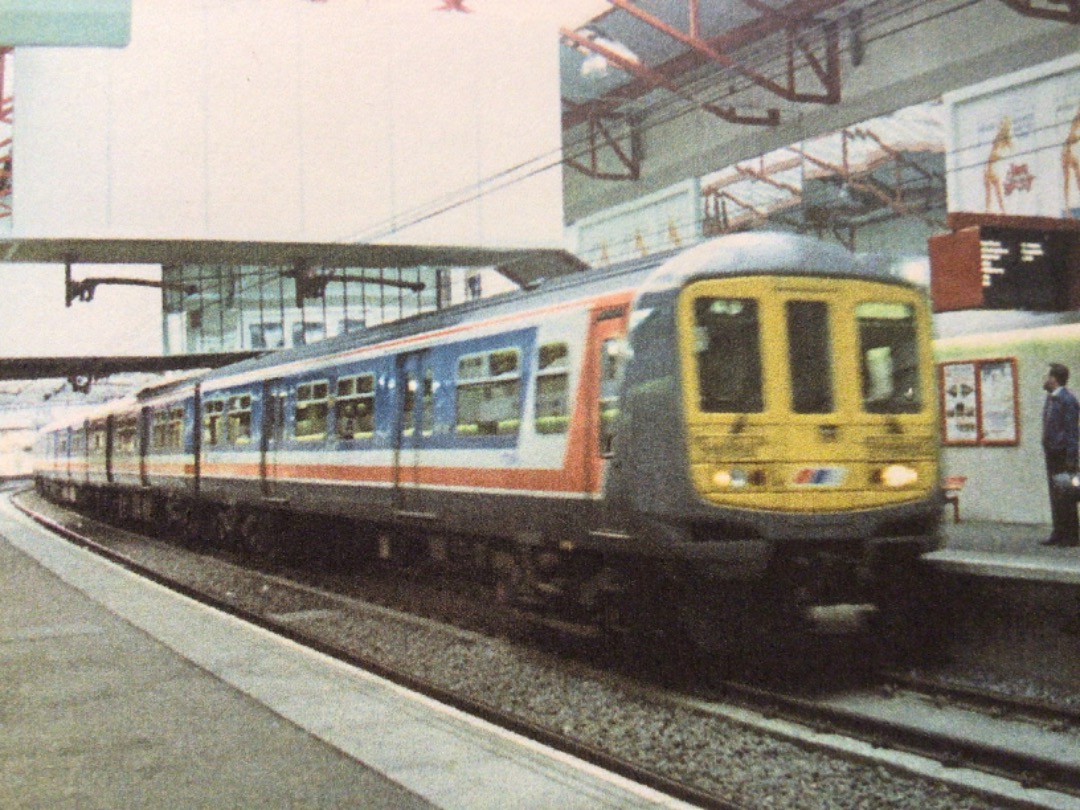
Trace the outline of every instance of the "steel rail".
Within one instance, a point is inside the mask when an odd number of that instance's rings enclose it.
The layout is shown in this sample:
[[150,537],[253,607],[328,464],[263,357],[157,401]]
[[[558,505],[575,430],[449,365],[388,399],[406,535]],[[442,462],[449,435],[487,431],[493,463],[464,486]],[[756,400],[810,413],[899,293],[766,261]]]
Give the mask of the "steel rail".
[[[856,710],[781,691],[728,680],[720,685],[726,700],[738,700],[747,708],[820,731],[858,739],[880,748],[887,748],[935,760],[950,768],[965,768],[1012,780],[1028,787],[1040,787],[1072,796],[1080,796],[1080,768],[1010,748],[1004,739],[998,744],[988,744],[869,715]],[[978,690],[929,690],[918,696],[930,698],[948,696],[949,700],[964,704],[978,703],[988,717],[994,718],[1011,713],[1022,715],[1034,708],[1024,701],[1016,701],[1000,695],[995,701],[988,692],[976,698]],[[1067,710],[1055,711],[1051,706],[1042,706],[1040,720],[1063,732],[1075,723],[1076,714]],[[913,681],[903,689],[918,694],[921,687]],[[875,690],[888,700],[889,689],[878,686]]]
[[[709,810],[749,810],[745,805],[707,792],[538,724],[504,712],[492,705],[460,694],[387,664],[373,657],[353,652],[324,639],[320,639],[275,620],[267,613],[250,610],[225,599],[197,589],[164,572],[155,569],[29,507],[15,496],[10,500],[20,511],[51,532],[138,575],[205,605],[357,668],[519,735],[687,803]],[[111,524],[100,524],[112,529]]]

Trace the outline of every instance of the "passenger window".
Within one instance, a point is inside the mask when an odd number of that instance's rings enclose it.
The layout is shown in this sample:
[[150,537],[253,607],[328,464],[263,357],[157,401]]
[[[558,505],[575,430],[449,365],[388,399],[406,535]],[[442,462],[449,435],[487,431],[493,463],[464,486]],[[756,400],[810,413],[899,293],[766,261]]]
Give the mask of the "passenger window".
[[328,381],[323,381],[300,384],[296,390],[295,436],[299,439],[316,439],[326,437],[329,409],[328,394]]
[[137,420],[132,417],[127,417],[120,420],[117,427],[116,451],[119,454],[131,455],[137,453],[137,438],[138,434],[137,425]]
[[411,372],[405,375],[403,394],[404,398],[402,410],[402,431],[405,436],[412,436],[415,430],[414,425],[414,418],[417,383]]
[[544,344],[539,348],[536,378],[535,426],[538,434],[558,434],[567,432],[570,418],[568,397],[569,361],[567,344],[562,342]]
[[184,409],[181,405],[170,410],[169,415],[169,421],[167,435],[167,447],[173,449],[182,450],[184,443],[183,433],[184,421]]
[[418,381],[411,373],[406,374],[402,422],[403,434],[409,436],[415,434],[415,415],[418,398],[420,406],[421,429],[422,435],[431,435],[433,431],[434,419],[434,389],[433,374],[431,369],[425,369],[423,379]]
[[432,369],[425,369],[422,385],[422,397],[421,428],[422,434],[426,436],[432,434],[434,426],[434,382]]
[[207,400],[204,404],[203,431],[203,443],[208,446],[216,446],[224,440],[221,423],[223,418],[225,402],[221,399]]
[[167,446],[167,437],[169,425],[168,420],[168,412],[164,410],[152,411],[151,448],[155,450],[162,449]]
[[228,404],[227,433],[227,441],[231,444],[241,444],[251,442],[251,395],[238,395],[230,397]]
[[183,417],[184,411],[182,406],[164,410],[160,410],[153,413],[152,420],[151,445],[153,449],[183,449]]
[[335,420],[337,437],[343,439],[369,438],[374,434],[375,374],[364,374],[357,376],[339,379],[337,383],[337,398],[335,404]]
[[791,406],[794,413],[803,414],[821,414],[830,413],[834,410],[829,312],[828,304],[821,301],[788,301],[786,305],[787,315],[788,361],[791,384]]
[[459,435],[511,435],[517,433],[520,423],[520,352],[516,349],[510,348],[463,357],[459,360],[456,384],[456,405],[457,409],[456,430]]
[[624,338],[608,338],[601,344],[600,367],[599,430],[599,452],[602,457],[609,457],[613,455],[616,423],[619,414],[618,399],[624,361]]

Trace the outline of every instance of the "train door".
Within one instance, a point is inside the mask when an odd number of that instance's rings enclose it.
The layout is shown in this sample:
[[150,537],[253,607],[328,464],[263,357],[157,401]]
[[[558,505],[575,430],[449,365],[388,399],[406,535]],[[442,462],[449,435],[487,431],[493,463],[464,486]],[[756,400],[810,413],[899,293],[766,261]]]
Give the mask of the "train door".
[[589,405],[584,456],[584,479],[587,492],[597,492],[601,489],[607,460],[614,454],[614,429],[619,406],[619,389],[625,357],[625,344],[627,308],[622,306],[604,308],[594,313],[589,335],[583,385],[585,400]]
[[[139,439],[138,443],[140,484],[145,487],[150,485],[148,466],[148,457],[152,442],[152,432],[155,415],[150,407],[143,406],[139,423]],[[156,418],[165,419],[168,411],[160,411]]]
[[270,379],[263,382],[262,399],[263,403],[262,420],[260,434],[260,477],[263,496],[268,498],[277,496],[279,485],[279,462],[285,437],[287,389],[281,379]]
[[421,481],[421,452],[432,433],[434,417],[434,381],[430,352],[425,350],[398,356],[396,366],[396,416],[394,466],[395,504],[399,512],[419,513],[423,511],[419,489]]
[[115,480],[114,464],[116,421],[113,415],[109,414],[106,419],[105,456],[105,465],[106,481],[113,484]]

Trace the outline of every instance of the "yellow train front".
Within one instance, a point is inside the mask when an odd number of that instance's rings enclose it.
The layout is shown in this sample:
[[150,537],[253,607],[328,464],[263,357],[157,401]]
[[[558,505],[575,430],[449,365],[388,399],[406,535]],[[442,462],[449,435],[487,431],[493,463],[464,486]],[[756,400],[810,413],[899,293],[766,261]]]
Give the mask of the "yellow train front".
[[735,626],[758,628],[819,617],[840,605],[859,605],[899,616],[917,601],[912,574],[919,554],[939,548],[940,496],[930,316],[923,292],[906,282],[876,272],[839,247],[789,234],[744,234],[703,244],[662,265],[644,284],[633,307],[613,456],[606,472],[604,522],[599,532],[615,547],[621,542],[660,564],[665,585],[655,604],[675,605],[676,618],[705,648],[726,646]]

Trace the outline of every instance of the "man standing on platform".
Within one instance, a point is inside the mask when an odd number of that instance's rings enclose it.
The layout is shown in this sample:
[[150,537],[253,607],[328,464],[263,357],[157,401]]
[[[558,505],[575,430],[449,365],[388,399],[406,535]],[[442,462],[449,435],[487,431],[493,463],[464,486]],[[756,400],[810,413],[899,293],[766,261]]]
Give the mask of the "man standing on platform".
[[1053,521],[1053,533],[1042,545],[1053,546],[1080,546],[1080,522],[1078,518],[1076,502],[1071,490],[1055,486],[1054,476],[1063,473],[1074,474],[1078,469],[1078,445],[1080,441],[1080,404],[1072,393],[1066,387],[1070,373],[1067,367],[1058,363],[1051,363],[1043,387],[1048,393],[1044,406],[1042,439]]

